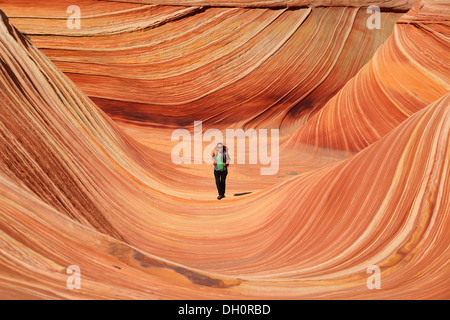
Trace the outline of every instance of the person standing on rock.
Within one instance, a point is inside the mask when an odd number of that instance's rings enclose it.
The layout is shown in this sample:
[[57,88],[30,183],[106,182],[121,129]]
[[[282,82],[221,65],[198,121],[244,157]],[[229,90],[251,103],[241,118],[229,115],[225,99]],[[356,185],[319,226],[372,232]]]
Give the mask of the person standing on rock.
[[227,168],[230,162],[230,157],[227,148],[222,144],[224,143],[219,142],[213,151],[212,155],[214,166],[214,173],[217,189],[219,194],[217,198],[219,200],[225,197],[226,177],[228,173]]

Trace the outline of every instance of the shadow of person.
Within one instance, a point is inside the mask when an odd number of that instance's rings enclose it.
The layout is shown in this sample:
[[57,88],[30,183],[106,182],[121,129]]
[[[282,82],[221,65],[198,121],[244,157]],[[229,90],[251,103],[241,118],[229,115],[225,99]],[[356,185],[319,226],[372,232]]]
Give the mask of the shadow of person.
[[251,194],[253,192],[244,192],[242,193],[236,193],[232,196],[240,196],[248,194]]

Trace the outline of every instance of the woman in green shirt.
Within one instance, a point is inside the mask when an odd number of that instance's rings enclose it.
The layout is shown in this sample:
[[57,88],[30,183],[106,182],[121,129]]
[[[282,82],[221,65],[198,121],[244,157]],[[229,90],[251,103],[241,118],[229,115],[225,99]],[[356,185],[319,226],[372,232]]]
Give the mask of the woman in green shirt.
[[217,198],[219,200],[225,197],[225,190],[226,182],[225,184],[227,173],[228,175],[227,168],[229,164],[230,159],[227,148],[220,141],[216,146],[215,150],[213,152],[214,174],[216,182],[216,186],[219,194]]

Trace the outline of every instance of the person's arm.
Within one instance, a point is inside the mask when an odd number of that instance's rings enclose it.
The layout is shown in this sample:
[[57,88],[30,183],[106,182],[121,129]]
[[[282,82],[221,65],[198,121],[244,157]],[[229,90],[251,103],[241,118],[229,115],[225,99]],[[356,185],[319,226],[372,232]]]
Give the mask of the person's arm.
[[228,153],[228,150],[226,153],[226,164],[224,165],[228,166],[230,163],[230,157]]
[[212,157],[213,165],[216,165],[217,164],[214,156],[215,154],[215,153],[213,150],[211,157]]

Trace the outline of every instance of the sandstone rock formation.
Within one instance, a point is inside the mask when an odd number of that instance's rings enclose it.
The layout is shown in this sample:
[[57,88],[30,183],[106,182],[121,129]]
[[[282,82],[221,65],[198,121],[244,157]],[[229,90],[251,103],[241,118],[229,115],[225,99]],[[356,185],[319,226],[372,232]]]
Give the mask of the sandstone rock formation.
[[[450,181],[449,5],[445,3],[410,3],[406,1],[386,1],[386,6],[402,9],[382,13],[383,29],[366,29],[366,9],[353,6],[335,7],[325,1],[294,8],[190,7],[87,0],[78,1],[87,16],[80,30],[67,30],[64,1],[49,2],[37,9],[28,1],[0,2],[0,151],[0,298],[95,299],[449,299]],[[262,177],[256,167],[236,164],[230,168],[227,199],[216,201],[211,168],[208,164],[175,166],[170,160],[172,129],[191,125],[194,120],[204,120],[204,128],[278,128],[282,131],[279,175]],[[66,268],[72,264],[81,267],[83,284],[80,290],[68,290]],[[381,290],[367,289],[367,268],[373,264],[381,269]]]

